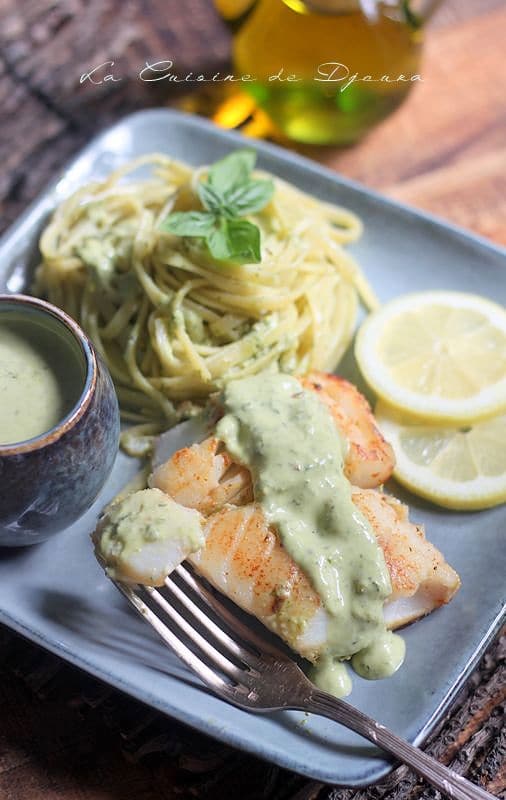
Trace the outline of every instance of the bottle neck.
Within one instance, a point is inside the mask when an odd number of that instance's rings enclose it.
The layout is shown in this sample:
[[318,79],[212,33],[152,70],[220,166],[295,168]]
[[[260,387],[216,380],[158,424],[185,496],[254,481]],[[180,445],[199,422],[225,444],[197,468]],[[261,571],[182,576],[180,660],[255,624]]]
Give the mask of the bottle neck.
[[[324,14],[342,14],[359,12],[367,15],[376,13],[379,4],[378,0],[284,0],[285,4],[297,11]],[[383,0],[383,5],[398,5],[398,0]]]
[[423,24],[434,12],[443,0],[412,0],[404,5],[400,0],[283,0],[284,3],[294,10],[303,13],[337,14],[354,13],[358,12],[363,14],[367,17],[375,17],[381,8],[384,12],[388,7],[400,10],[404,8],[404,14],[409,17],[411,15],[418,20],[419,24]]

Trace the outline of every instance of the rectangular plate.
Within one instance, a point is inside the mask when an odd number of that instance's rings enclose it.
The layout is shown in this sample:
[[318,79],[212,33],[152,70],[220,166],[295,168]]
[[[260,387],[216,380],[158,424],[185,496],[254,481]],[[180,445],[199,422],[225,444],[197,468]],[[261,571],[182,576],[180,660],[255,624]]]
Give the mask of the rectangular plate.
[[[0,549],[0,621],[58,655],[146,703],[213,736],[290,769],[324,781],[354,786],[366,785],[383,777],[392,767],[371,744],[326,719],[290,712],[261,716],[245,713],[211,695],[158,641],[155,635],[132,611],[95,562],[88,536],[102,507],[137,470],[137,464],[120,453],[112,475],[93,508],[71,528],[42,545],[24,549]],[[506,506],[479,513],[453,513],[440,510],[395,488],[395,493],[410,504],[413,521],[426,525],[428,535],[462,576],[463,587],[451,604],[405,630],[407,661],[392,679],[370,683],[355,676],[351,702],[413,743],[421,743],[434,726],[500,624],[505,575],[503,538],[506,521]],[[255,141],[261,166],[324,200],[343,205],[358,213],[365,222],[365,233],[353,250],[382,300],[407,291],[444,288],[480,293],[502,303],[506,301],[506,253],[477,237],[381,197],[305,159],[268,144]],[[82,183],[103,176],[126,159],[156,150],[196,164],[209,163],[246,142],[240,135],[221,131],[206,121],[168,110],[151,110],[131,115],[95,139],[17,222],[0,243],[0,290],[19,291],[25,288],[37,254],[37,238],[47,216],[56,203]],[[348,358],[344,372],[353,378]]]

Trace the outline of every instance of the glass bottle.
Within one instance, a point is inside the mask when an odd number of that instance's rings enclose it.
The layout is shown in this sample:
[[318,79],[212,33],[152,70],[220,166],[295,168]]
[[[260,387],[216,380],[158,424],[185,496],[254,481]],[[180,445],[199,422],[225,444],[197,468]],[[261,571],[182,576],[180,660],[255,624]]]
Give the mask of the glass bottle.
[[351,144],[398,106],[414,85],[422,79],[419,71],[424,22],[437,4],[435,0],[423,2],[402,0],[215,0],[215,5],[234,30],[233,54],[234,74],[241,77],[241,85],[267,114],[278,129],[292,140],[309,144]]

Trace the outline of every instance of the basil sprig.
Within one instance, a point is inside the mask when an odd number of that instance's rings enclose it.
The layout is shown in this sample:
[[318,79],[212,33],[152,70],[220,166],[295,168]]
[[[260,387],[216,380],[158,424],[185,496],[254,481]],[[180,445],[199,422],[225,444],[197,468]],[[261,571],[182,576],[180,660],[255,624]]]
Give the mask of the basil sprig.
[[161,224],[161,230],[180,236],[189,237],[199,237],[204,239],[211,255],[217,260],[224,260],[239,263],[257,263],[261,262],[260,231],[257,226],[242,217],[260,211],[270,200],[275,189],[272,180],[253,179],[251,175],[256,159],[256,152],[244,149],[235,152],[213,164],[209,169],[207,181],[198,184],[197,189],[204,211],[173,212]]

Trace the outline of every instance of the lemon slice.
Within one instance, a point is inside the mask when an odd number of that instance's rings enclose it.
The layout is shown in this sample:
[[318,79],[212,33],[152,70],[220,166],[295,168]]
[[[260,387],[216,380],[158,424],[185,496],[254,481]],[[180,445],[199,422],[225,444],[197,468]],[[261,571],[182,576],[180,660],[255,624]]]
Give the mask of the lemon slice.
[[380,401],[376,407],[375,414],[379,427],[386,438],[393,446],[396,458],[395,478],[414,493],[444,507],[460,510],[475,510],[490,507],[506,501],[506,415],[502,415],[465,427],[436,426],[419,421],[409,420]]
[[470,294],[448,291],[434,291],[404,295],[384,305],[367,319],[358,333],[355,352],[358,363],[365,378],[375,392],[389,404],[409,414],[438,422],[465,423],[506,411],[506,312],[504,308],[484,298]]

